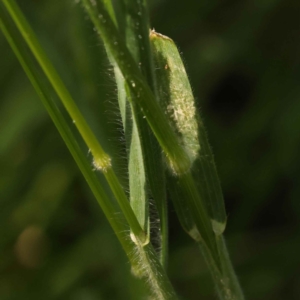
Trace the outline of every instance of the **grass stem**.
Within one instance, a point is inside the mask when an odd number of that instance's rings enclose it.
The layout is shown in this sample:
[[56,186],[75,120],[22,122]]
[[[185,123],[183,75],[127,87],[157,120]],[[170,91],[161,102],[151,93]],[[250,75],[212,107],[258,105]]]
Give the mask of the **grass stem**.
[[104,152],[104,151],[84,118],[75,103],[71,95],[65,86],[57,72],[39,43],[33,31],[14,0],[3,0],[4,4],[19,30],[21,34],[49,80],[72,119],[86,144],[93,156],[93,162],[95,169],[99,170],[103,172],[129,224],[131,229],[137,238],[140,238],[143,243],[147,238],[130,206],[129,202],[111,166],[111,160],[108,154]]

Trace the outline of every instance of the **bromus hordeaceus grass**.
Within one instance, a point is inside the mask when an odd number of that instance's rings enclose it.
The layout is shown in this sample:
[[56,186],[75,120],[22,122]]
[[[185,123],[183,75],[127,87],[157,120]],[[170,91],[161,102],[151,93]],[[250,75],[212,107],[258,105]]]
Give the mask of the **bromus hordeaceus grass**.
[[[133,273],[148,284],[150,293],[154,299],[178,299],[167,275],[167,228],[166,191],[168,187],[179,219],[184,230],[198,243],[213,277],[220,299],[244,299],[230,262],[222,235],[226,225],[226,215],[222,193],[213,158],[202,122],[195,105],[195,101],[185,69],[175,44],[171,39],[152,30],[149,37],[149,25],[146,2],[141,0],[123,0],[113,4],[108,0],[81,0],[82,4],[102,39],[110,61],[114,68],[118,92],[118,99],[126,142],[129,178],[129,198],[126,194],[115,171],[114,163],[109,153],[105,152],[78,108],[70,93],[45,53],[30,26],[14,1],[4,0],[0,5],[1,29],[6,37],[58,129],[108,219],[132,265]],[[58,109],[45,88],[45,82],[49,82],[72,119],[86,145],[93,157],[93,166],[87,160],[71,131],[68,123]],[[117,203],[112,203],[93,172],[93,167],[102,173]],[[159,225],[153,236],[149,202],[149,198],[154,199]],[[25,42],[31,51],[30,55],[26,52]],[[34,57],[38,62],[39,68],[32,61]],[[44,74],[42,78],[38,75],[41,69]]]
[[[171,125],[178,136],[179,141],[189,154],[192,164],[190,170],[183,174],[176,174],[170,165],[167,182],[178,217],[184,229],[199,245],[209,265],[221,298],[228,299],[244,299],[233,270],[228,262],[228,257],[222,235],[226,226],[226,216],[223,197],[213,157],[208,142],[203,124],[195,106],[195,102],[188,78],[180,55],[174,42],[169,38],[152,30],[150,34],[150,39],[153,51],[156,74],[158,100],[168,118]],[[211,229],[209,233],[216,243],[217,253],[213,252],[203,234],[203,224]],[[188,175],[189,184],[182,179]],[[198,223],[201,218],[203,223]]]

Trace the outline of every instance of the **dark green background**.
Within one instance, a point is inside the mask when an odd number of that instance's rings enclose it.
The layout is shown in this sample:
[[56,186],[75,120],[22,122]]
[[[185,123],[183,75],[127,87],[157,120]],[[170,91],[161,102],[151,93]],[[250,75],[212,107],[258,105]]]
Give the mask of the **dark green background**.
[[[247,299],[295,300],[300,298],[300,237],[299,233],[300,195],[300,17],[300,2],[291,0],[163,0],[149,0],[151,11],[151,23],[155,30],[174,39],[181,50],[214,153],[224,193],[228,217],[228,226],[225,233],[232,258]],[[125,255],[75,164],[2,34],[0,34],[0,279],[0,300],[31,299],[97,300],[102,299],[144,299],[137,291],[142,287],[129,275],[130,267]],[[121,142],[120,122],[116,101],[116,87],[103,47],[81,7],[73,1],[18,1],[24,12],[87,119],[101,140],[109,147]],[[213,299],[213,287],[197,247],[182,231],[170,202],[170,246],[169,275],[176,289],[183,299]],[[105,119],[96,112],[108,110]],[[106,136],[103,129],[109,129],[110,135]]]

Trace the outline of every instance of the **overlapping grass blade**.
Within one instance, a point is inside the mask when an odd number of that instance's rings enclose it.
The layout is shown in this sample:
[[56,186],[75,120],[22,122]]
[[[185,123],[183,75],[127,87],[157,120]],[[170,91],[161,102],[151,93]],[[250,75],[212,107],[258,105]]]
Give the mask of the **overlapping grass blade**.
[[[135,197],[141,195],[155,200],[155,207],[158,211],[158,215],[152,208],[151,213],[155,219],[159,218],[161,224],[154,224],[155,234],[154,238],[156,243],[159,243],[160,256],[162,264],[165,265],[167,257],[168,225],[164,171],[161,153],[159,146],[144,117],[139,108],[136,104],[139,99],[130,99],[136,96],[130,89],[118,84],[118,90],[125,90],[130,101],[131,112],[132,118],[129,114],[124,114],[125,107],[128,107],[129,103],[125,103],[126,99],[122,99],[125,95],[119,92],[119,101],[123,111],[123,124],[126,124],[125,134],[131,118],[133,123],[131,128],[132,134],[126,139],[131,141],[129,165],[129,177],[132,184],[130,185],[131,203],[136,206],[136,211],[147,212],[143,205],[150,205],[141,197]],[[118,30],[125,36],[126,44],[136,63],[153,91],[155,83],[149,37],[149,25],[147,9],[145,1],[130,0],[118,1],[118,7],[123,13],[117,14],[118,18]],[[123,76],[118,72],[116,73],[117,81],[126,86]],[[145,186],[139,191],[135,192],[139,187],[139,180],[145,181]],[[140,180],[134,172],[142,170],[146,173],[140,175]],[[141,162],[136,162],[136,158],[139,155]],[[139,144],[133,144],[134,139]],[[144,189],[147,193],[142,193]],[[132,150],[136,150],[134,154]]]

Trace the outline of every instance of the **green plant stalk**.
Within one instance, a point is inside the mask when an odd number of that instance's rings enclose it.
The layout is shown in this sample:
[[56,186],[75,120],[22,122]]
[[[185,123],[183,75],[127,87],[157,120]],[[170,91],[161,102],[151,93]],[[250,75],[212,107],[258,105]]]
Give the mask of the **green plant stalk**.
[[[152,297],[148,299],[163,300],[174,300],[178,299],[178,298],[169,282],[168,278],[165,274],[165,272],[162,266],[157,257],[157,254],[150,243],[143,247],[141,246],[137,246],[137,251],[136,255],[138,260],[139,270],[135,273],[137,276],[142,275],[148,283],[150,287],[150,292]],[[140,274],[142,269],[143,274]]]
[[[243,299],[240,287],[233,270],[222,235],[226,224],[226,218],[224,204],[221,189],[212,155],[209,146],[202,122],[197,114],[194,104],[194,99],[186,73],[177,48],[173,41],[167,37],[152,31],[150,37],[154,55],[157,76],[159,80],[157,88],[161,105],[166,112],[171,123],[180,137],[183,144],[191,154],[193,158],[193,165],[190,171],[178,178],[168,175],[168,182],[173,202],[182,226],[187,232],[200,246],[216,285],[220,298],[229,300],[238,299]],[[214,248],[210,247],[206,240],[201,238],[203,226],[206,228]],[[197,178],[199,181],[198,185],[194,184]]]
[[127,34],[125,33],[128,40],[127,46],[146,79],[151,89],[154,90],[155,80],[155,74],[153,68],[153,62],[151,49],[150,45],[149,34],[150,28],[149,21],[149,17],[147,5],[145,0],[122,0],[125,2],[125,6],[127,22]]
[[210,252],[204,244],[200,241],[198,241],[198,245],[202,254],[204,257],[212,277],[214,280],[215,285],[219,298],[223,300],[244,300],[244,296],[240,285],[232,266],[231,261],[229,257],[226,245],[222,234],[216,237],[220,255],[222,264],[221,267],[221,271],[216,265],[214,260],[211,256]]
[[0,26],[4,34],[20,62],[26,73],[41,99],[58,130],[89,185],[104,213],[118,238],[134,269],[140,272],[141,277],[143,277],[148,284],[151,280],[151,291],[157,299],[166,300],[164,299],[176,300],[177,297],[163,269],[159,262],[151,245],[143,245],[137,240],[135,244],[128,237],[129,229],[123,214],[113,204],[107,196],[97,178],[85,156],[78,145],[67,123],[53,101],[48,95],[45,87],[38,73],[34,68],[34,64],[24,48],[22,40],[12,28],[1,3],[0,6]]
[[110,167],[111,163],[109,156],[107,155],[99,144],[96,138],[72,99],[72,97],[60,78],[47,56],[41,47],[33,31],[17,5],[14,0],[3,0],[4,4],[28,45],[51,83],[59,96],[84,140],[88,146],[94,158],[95,165],[104,170]]
[[129,254],[134,251],[133,243],[122,235],[128,231],[128,226],[121,212],[118,212],[109,198],[103,189],[96,175],[92,170],[90,164],[77,143],[73,134],[63,116],[49,95],[39,73],[34,66],[35,65],[30,56],[28,55],[20,36],[15,31],[2,6],[0,3],[0,26],[2,31],[28,77],[48,112],[64,141],[81,171],[94,194],[99,204],[127,254]]
[[227,299],[242,300],[244,299],[244,295],[237,277],[230,259],[226,244],[223,235],[218,235],[217,238],[217,242],[221,259],[222,263],[222,269],[223,281],[222,283],[225,288],[225,290],[224,294],[226,295],[225,300],[227,296]]
[[[164,170],[160,148],[147,123],[137,106],[132,103],[136,103],[138,99],[130,100],[131,104],[132,118],[134,122],[133,127],[139,135],[141,157],[144,159],[141,165],[145,164],[145,168],[148,188],[144,187],[150,192],[146,196],[154,199],[160,220],[158,236],[160,244],[159,251],[161,263],[166,266],[168,247],[168,221],[166,201],[166,196]],[[123,12],[118,17],[119,30],[126,38],[126,44],[134,59],[153,91],[155,83],[153,68],[152,57],[149,39],[149,20],[145,1],[130,0],[118,1],[119,9]],[[136,197],[137,203],[137,210],[143,210],[142,201]],[[128,100],[134,97],[127,85],[126,91]],[[136,187],[137,181],[135,174],[129,173],[131,179],[131,175],[134,187]],[[123,77],[118,71],[116,77],[121,75],[123,86],[125,82]],[[119,86],[118,91],[125,87]],[[157,243],[157,236],[153,237]],[[124,108],[124,103],[120,105]],[[133,160],[133,166],[136,165]],[[132,205],[134,205],[133,201],[131,200]],[[126,101],[125,97],[123,101]],[[126,124],[129,122],[126,120]]]
[[40,65],[68,112],[72,119],[93,156],[93,164],[96,169],[102,171],[112,190],[118,202],[120,207],[124,214],[129,224],[132,231],[136,237],[145,242],[147,238],[131,208],[123,189],[114,172],[111,165],[111,160],[108,154],[104,152],[101,146],[76,105],[69,92],[65,86],[45,53],[39,43],[33,31],[23,15],[19,8],[13,0],[3,0],[3,2],[27,44],[36,58]]
[[216,288],[219,299],[226,300],[243,300],[244,298],[241,288],[234,271],[230,260],[222,234],[217,236],[216,237],[220,262],[218,265],[211,251],[203,241],[194,221],[194,216],[185,201],[185,191],[178,187],[175,176],[168,176],[168,184],[171,195],[176,211],[178,217],[182,227],[188,233],[191,238],[195,240],[198,245],[208,267]]
[[159,78],[158,89],[160,104],[166,113],[172,125],[179,136],[184,146],[191,154],[193,160],[193,164],[191,169],[194,179],[198,181],[198,190],[202,198],[210,216],[214,232],[219,235],[224,231],[226,224],[226,215],[221,187],[219,181],[212,153],[208,143],[203,123],[197,113],[195,102],[191,87],[182,60],[175,44],[170,38],[152,31],[150,37],[156,64],[156,70],[157,78]]
[[143,77],[137,65],[132,57],[123,40],[120,36],[111,18],[105,8],[103,3],[99,1],[97,6],[95,6],[88,0],[81,0],[94,25],[98,32],[100,33],[105,45],[119,67],[130,89],[131,93],[135,95],[134,100],[138,99],[137,103],[142,113],[145,117],[164,152],[170,165],[175,172],[181,174],[186,172],[191,167],[191,161],[185,150],[178,144],[178,140],[176,136],[165,117],[161,109],[156,101],[153,93]]
[[[172,182],[173,188],[173,200],[181,222],[188,233],[194,235],[198,238],[198,231],[212,252],[214,258],[218,263],[219,259],[215,237],[210,219],[207,212],[206,204],[197,187],[191,172],[199,155],[201,147],[201,143],[198,136],[198,127],[196,113],[195,102],[187,76],[177,48],[173,41],[167,37],[152,31],[150,37],[156,67],[157,85],[157,93],[159,102],[176,133],[180,142],[189,154],[193,164],[191,170],[173,179],[169,178]],[[180,190],[180,195],[174,197],[175,192]],[[180,197],[184,197],[185,201],[181,201]],[[190,221],[191,215],[194,222]]]

